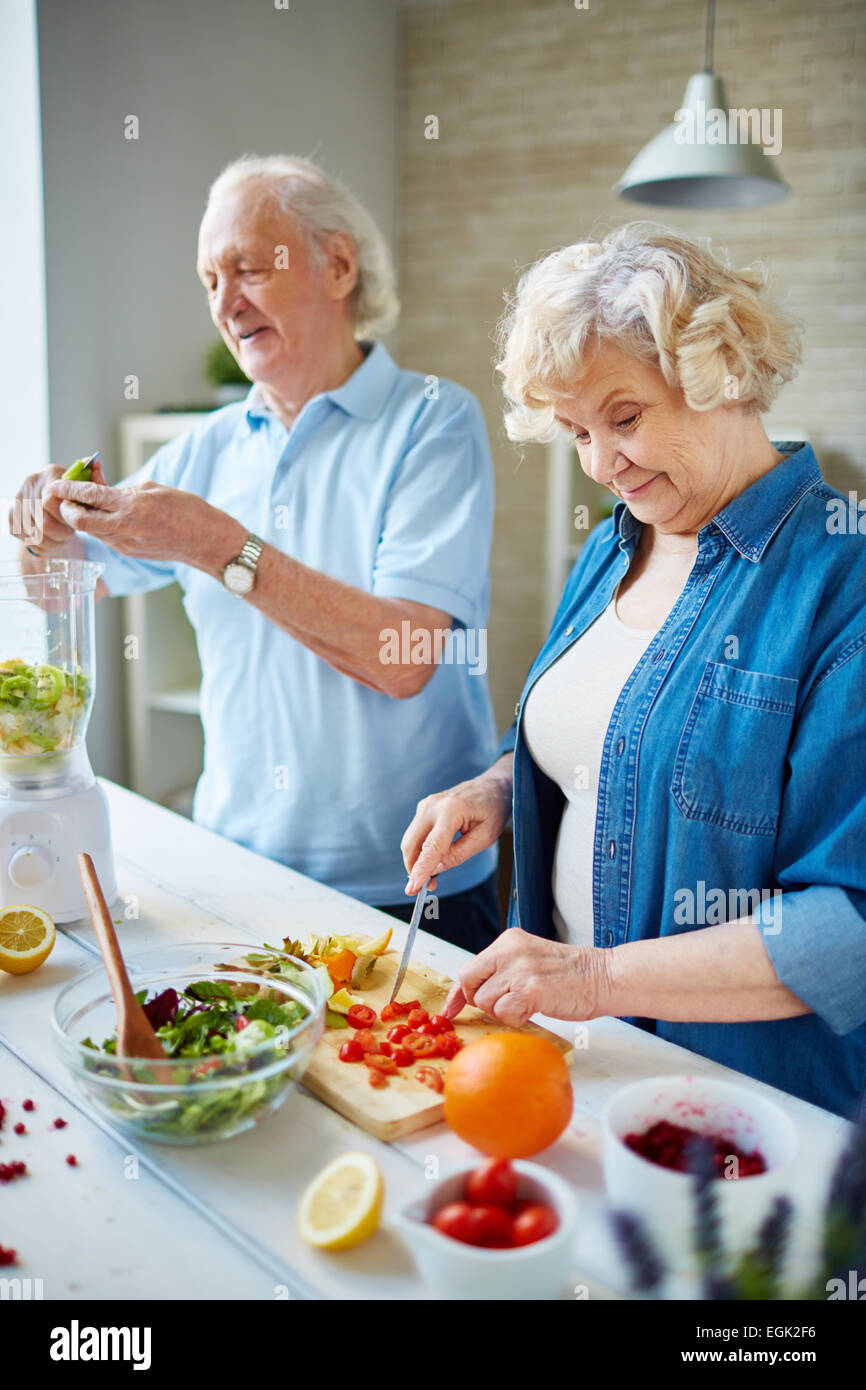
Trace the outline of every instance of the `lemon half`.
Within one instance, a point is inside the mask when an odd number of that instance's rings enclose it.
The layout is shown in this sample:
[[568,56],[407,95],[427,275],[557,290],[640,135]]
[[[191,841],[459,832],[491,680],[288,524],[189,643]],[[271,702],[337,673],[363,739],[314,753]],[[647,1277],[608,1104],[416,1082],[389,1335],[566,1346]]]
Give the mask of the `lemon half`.
[[0,909],[0,969],[10,974],[25,974],[34,970],[46,960],[55,944],[55,925],[50,916],[39,908],[29,905],[10,905]]
[[381,1173],[374,1159],[362,1152],[348,1152],[327,1164],[305,1190],[301,1198],[298,1215],[298,1230],[305,1242],[320,1249],[341,1250],[358,1244],[372,1234],[379,1225],[384,1195],[384,1185]]

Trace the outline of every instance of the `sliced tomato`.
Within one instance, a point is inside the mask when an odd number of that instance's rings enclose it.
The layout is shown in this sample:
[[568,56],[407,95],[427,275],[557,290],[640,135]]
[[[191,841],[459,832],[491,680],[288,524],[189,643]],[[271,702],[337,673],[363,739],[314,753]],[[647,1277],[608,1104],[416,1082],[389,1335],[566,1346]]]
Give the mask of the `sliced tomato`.
[[419,1025],[429,1023],[430,1019],[429,1013],[425,1010],[415,1006],[409,1013],[407,1019],[407,1023],[411,1029],[417,1029]]
[[406,1024],[397,1024],[388,1031],[387,1036],[388,1040],[393,1043],[401,1043],[406,1034],[412,1031]]
[[236,1019],[235,1024],[236,1032],[240,1032],[249,1026],[249,1020],[243,1015],[239,1015]]
[[370,1029],[362,1029],[354,1034],[354,1039],[361,1047],[364,1053],[376,1053],[379,1049],[379,1043]]
[[388,1023],[401,1016],[402,1010],[401,1005],[394,1003],[388,1003],[382,1009],[380,1013],[380,1018],[383,1023]]
[[445,1033],[439,1035],[436,1039],[436,1051],[438,1056],[447,1059],[451,1059],[461,1050],[464,1045],[463,1040],[455,1033]]
[[422,1035],[431,1036],[436,1036],[436,1030],[431,1022],[418,1024],[416,1031]]
[[444,1088],[444,1080],[441,1074],[436,1067],[426,1065],[417,1069],[414,1074],[415,1079],[423,1083],[438,1093],[442,1092]]
[[402,1039],[402,1045],[416,1057],[432,1057],[437,1054],[438,1040],[432,1036],[420,1034],[416,1031],[411,1031]]
[[391,1074],[395,1074],[397,1070],[397,1065],[393,1057],[379,1054],[366,1053],[363,1058],[365,1065],[372,1069]]
[[414,1060],[413,1054],[407,1049],[399,1045],[394,1045],[391,1055],[398,1067],[403,1067],[411,1065]]
[[358,1062],[364,1057],[364,1051],[362,1047],[356,1039],[348,1039],[340,1046],[339,1053],[340,1060],[347,1062]]
[[368,1006],[361,1004],[354,1004],[349,1008],[347,1016],[349,1026],[356,1029],[371,1029],[377,1020],[376,1012]]
[[387,1040],[384,1039],[379,1041],[378,1045],[379,1053],[386,1056],[391,1055],[392,1051],[392,1044]]
[[378,1088],[386,1086],[388,1082],[387,1076],[382,1071],[375,1069],[370,1069],[368,1073],[368,1081],[371,1086]]
[[401,1007],[403,1013],[407,1015],[414,1010],[420,1009],[420,1001],[416,1000],[412,1000],[402,1004]]
[[441,1015],[433,1015],[430,1019],[430,1024],[436,1034],[441,1034],[454,1031],[454,1021]]

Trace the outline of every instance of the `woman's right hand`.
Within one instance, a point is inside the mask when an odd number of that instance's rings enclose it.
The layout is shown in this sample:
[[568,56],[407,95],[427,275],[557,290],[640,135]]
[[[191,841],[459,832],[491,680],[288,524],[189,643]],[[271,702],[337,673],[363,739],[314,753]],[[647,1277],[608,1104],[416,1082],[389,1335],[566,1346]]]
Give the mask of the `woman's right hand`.
[[505,755],[485,773],[448,790],[431,795],[419,802],[416,813],[401,842],[401,851],[409,876],[405,892],[413,897],[429,878],[431,891],[435,890],[437,873],[457,866],[496,842],[511,815],[513,778],[513,753]]
[[[43,499],[43,490],[63,477],[64,469],[58,466],[52,466],[27,477],[19,489],[9,514],[9,532],[41,557],[49,558],[66,554],[68,545],[77,535],[76,531],[65,522],[60,513],[61,500],[53,496]],[[93,465],[93,481],[104,484],[105,479],[98,459]]]

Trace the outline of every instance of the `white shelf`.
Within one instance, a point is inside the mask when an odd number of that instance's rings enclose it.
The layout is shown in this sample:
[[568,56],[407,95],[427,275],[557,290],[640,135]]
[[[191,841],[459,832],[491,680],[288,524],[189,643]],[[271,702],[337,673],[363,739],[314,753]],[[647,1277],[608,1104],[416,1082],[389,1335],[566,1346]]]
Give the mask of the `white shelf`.
[[145,702],[150,709],[175,713],[200,715],[200,687],[188,687],[145,695]]

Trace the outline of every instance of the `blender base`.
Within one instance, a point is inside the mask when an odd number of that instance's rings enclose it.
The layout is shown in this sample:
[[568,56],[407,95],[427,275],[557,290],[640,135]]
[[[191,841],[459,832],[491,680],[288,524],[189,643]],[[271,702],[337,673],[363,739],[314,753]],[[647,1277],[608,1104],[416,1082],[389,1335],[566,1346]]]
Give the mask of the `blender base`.
[[96,781],[84,790],[48,798],[28,799],[24,796],[0,800],[0,905],[29,904],[46,912],[58,924],[90,918],[79,874],[77,856],[83,852],[90,853],[108,906],[118,898],[111,842],[107,796]]

